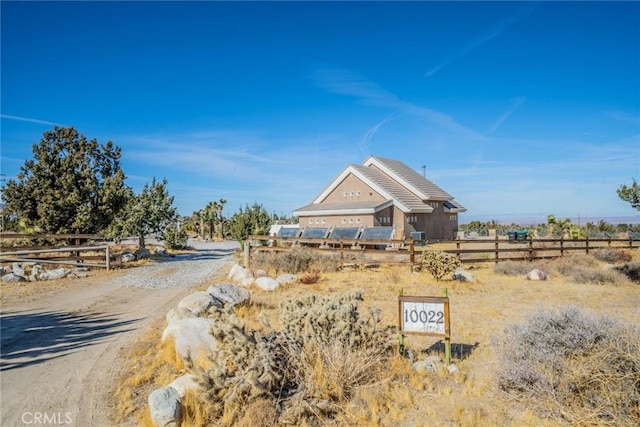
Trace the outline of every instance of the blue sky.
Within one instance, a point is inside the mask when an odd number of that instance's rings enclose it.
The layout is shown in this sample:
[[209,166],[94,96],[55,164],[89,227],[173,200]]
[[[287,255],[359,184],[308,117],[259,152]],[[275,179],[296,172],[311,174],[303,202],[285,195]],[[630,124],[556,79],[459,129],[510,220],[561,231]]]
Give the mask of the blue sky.
[[187,215],[216,199],[225,198],[229,215],[247,204],[260,203],[270,212],[287,215],[307,204],[349,163],[362,163],[370,154],[398,159],[420,172],[425,164],[428,177],[469,209],[459,220],[559,216],[590,218],[639,215],[616,195],[616,188],[640,178],[640,2],[417,2],[397,3],[375,2],[233,2],[1,2],[1,168],[7,179],[14,178],[23,162],[32,157],[31,147],[55,124],[73,126],[88,137],[122,146],[127,183],[137,191],[154,177],[167,179],[179,213]]

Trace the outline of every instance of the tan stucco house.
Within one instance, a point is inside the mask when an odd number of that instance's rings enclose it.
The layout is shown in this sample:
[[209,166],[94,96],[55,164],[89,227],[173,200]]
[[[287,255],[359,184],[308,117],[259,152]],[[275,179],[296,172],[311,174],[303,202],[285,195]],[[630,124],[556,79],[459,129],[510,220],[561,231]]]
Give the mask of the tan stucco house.
[[458,213],[467,211],[452,196],[400,161],[371,155],[360,165],[350,164],[308,205],[295,210],[293,214],[299,218],[300,227],[361,227],[394,226],[396,239],[410,238],[412,232],[424,232],[427,239],[453,239],[458,229]]

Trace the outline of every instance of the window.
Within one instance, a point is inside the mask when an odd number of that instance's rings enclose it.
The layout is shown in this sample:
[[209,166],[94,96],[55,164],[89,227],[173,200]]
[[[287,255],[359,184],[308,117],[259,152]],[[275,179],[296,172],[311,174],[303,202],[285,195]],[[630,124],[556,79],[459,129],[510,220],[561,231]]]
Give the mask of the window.
[[315,219],[315,223],[318,224],[320,223],[320,220],[319,219]]
[[354,191],[351,191],[350,194],[351,197],[355,196],[354,195]]
[[360,218],[356,218],[355,222],[356,220],[356,223],[360,223],[361,221],[361,219]]
[[353,218],[349,218],[349,223],[353,223],[354,221],[354,219]]
[[341,221],[342,224],[346,224],[347,223],[347,219],[346,218],[342,218]]
[[343,197],[347,197],[348,196],[348,192],[346,191],[343,192]]
[[326,224],[326,219],[323,219],[321,220],[322,224]]
[[356,196],[359,197],[361,193],[359,192],[361,191],[356,191]]

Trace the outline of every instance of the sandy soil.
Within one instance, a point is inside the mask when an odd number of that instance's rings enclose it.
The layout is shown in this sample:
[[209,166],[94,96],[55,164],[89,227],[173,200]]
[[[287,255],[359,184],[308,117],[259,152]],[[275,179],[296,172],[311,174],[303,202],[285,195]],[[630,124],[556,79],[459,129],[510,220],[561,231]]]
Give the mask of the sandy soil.
[[[112,400],[109,395],[122,365],[119,359],[120,351],[142,334],[146,327],[163,316],[197,285],[159,290],[124,287],[118,281],[127,271],[118,270],[109,272],[91,272],[88,278],[19,284],[2,284],[1,306],[0,410],[0,426],[42,425],[109,426],[110,407]],[[175,271],[175,263],[166,265],[166,275]]]

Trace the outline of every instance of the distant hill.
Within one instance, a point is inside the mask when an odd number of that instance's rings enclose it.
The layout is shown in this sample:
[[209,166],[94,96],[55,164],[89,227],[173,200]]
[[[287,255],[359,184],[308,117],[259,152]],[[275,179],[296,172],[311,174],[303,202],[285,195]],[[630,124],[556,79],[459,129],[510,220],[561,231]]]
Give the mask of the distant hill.
[[[473,221],[478,221],[485,222],[495,220],[500,223],[507,224],[531,225],[544,224],[547,222],[547,216],[533,214],[529,215],[523,214],[520,215],[516,214],[508,215],[478,215],[474,216],[460,215],[460,224],[467,224]],[[618,224],[622,223],[629,224],[640,224],[640,214],[633,216],[605,216],[601,217],[597,216],[591,217],[569,217],[573,223],[577,223],[584,224],[588,222],[596,223],[602,220],[611,224]],[[564,216],[556,215],[557,218],[567,218]]]

